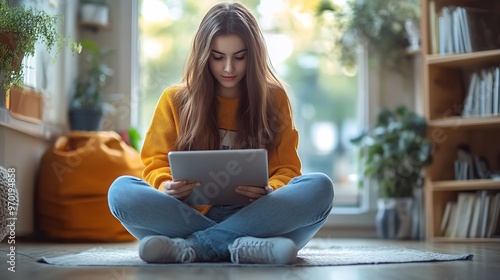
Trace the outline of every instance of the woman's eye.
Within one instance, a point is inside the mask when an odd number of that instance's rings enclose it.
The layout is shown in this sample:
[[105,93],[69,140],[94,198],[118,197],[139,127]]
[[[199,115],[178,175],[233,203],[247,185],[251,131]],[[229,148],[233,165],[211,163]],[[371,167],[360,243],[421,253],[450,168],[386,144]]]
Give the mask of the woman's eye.
[[219,61],[223,59],[223,57],[221,57],[213,56],[213,59]]
[[235,59],[240,60],[244,60],[245,58],[245,56],[241,56],[243,57],[235,57]]

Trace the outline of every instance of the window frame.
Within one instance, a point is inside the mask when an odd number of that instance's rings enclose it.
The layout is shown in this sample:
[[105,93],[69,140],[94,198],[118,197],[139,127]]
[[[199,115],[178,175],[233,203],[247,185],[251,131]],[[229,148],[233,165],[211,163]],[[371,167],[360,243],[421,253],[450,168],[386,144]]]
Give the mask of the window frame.
[[[367,46],[358,46],[356,54],[358,86],[358,112],[366,112],[359,117],[359,125],[362,129],[366,129],[374,122],[377,108],[379,107],[379,98],[378,87],[373,86],[375,79],[372,80],[370,74],[371,71],[369,63],[369,52]],[[360,207],[333,207],[331,214],[327,221],[326,226],[352,226],[365,227],[370,225],[374,226],[376,211],[376,202],[378,197],[374,183],[370,180],[366,180],[362,186]],[[352,218],[356,215],[356,219]]]

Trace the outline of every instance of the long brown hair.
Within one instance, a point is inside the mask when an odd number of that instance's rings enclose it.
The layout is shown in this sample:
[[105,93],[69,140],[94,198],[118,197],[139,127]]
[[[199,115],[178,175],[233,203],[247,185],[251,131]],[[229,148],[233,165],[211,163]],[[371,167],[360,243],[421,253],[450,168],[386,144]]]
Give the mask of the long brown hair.
[[174,102],[178,102],[180,110],[180,130],[176,145],[178,150],[188,150],[219,149],[220,141],[217,123],[217,105],[216,90],[218,85],[209,68],[208,62],[211,51],[211,42],[215,36],[235,34],[243,39],[247,48],[247,68],[246,75],[240,82],[242,93],[237,115],[238,131],[238,136],[232,148],[262,148],[273,149],[276,145],[279,129],[279,111],[274,107],[275,102],[272,94],[278,89],[284,90],[283,85],[274,72],[269,59],[261,30],[253,14],[243,5],[239,3],[220,3],[211,8],[202,20],[195,36],[184,74],[183,82],[186,87],[175,96]]

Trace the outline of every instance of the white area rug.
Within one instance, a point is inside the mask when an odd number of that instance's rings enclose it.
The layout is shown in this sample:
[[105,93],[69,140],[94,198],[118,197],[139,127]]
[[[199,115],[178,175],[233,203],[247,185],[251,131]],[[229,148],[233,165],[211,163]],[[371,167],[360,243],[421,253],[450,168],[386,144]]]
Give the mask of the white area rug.
[[[422,262],[450,261],[465,260],[472,260],[473,254],[445,254],[398,247],[368,246],[354,246],[350,247],[330,246],[327,248],[305,248],[299,252],[296,264],[284,266],[334,266],[345,265],[376,264]],[[94,248],[80,253],[53,257],[42,257],[38,262],[62,266],[257,266],[254,264],[241,264],[237,265],[225,262],[211,263],[167,264],[149,264],[143,261],[139,258],[137,248],[123,249]],[[256,265],[259,266],[277,266],[275,265]]]

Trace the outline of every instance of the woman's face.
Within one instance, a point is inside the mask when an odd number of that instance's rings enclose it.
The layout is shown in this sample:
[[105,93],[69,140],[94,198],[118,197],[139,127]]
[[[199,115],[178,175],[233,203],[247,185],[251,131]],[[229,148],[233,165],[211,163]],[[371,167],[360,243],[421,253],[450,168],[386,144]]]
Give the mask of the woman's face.
[[209,61],[209,66],[210,70],[219,83],[220,86],[218,94],[227,98],[234,98],[239,96],[239,89],[238,85],[245,75],[247,67],[247,51],[245,43],[241,37],[234,35],[219,35],[214,37],[211,44],[211,53]]

